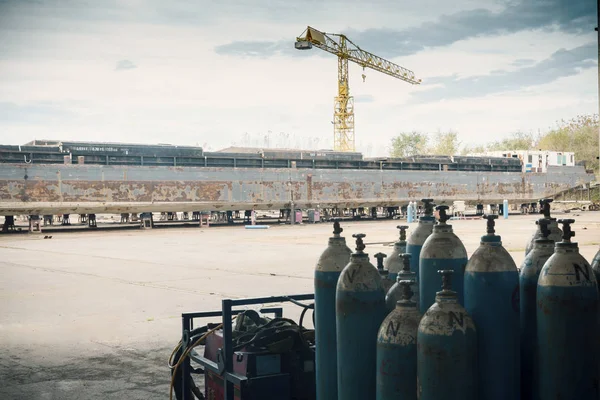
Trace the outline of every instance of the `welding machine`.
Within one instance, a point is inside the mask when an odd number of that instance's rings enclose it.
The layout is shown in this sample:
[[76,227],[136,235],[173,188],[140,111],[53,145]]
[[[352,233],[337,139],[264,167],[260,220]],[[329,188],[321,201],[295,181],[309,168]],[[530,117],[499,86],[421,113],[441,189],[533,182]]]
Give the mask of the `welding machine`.
[[[174,357],[172,370],[175,393],[178,400],[266,400],[316,400],[314,360],[314,330],[304,328],[302,324],[306,312],[313,309],[313,304],[305,304],[300,301],[314,299],[314,294],[237,300],[223,300],[223,311],[182,314],[183,333],[180,347]],[[239,305],[285,302],[292,302],[304,308],[299,323],[282,317],[282,308],[262,308],[259,313],[253,310],[232,310],[230,306]],[[224,324],[210,324],[193,330],[192,319],[222,316]],[[204,374],[204,394],[198,389],[192,376]],[[268,314],[275,314],[273,318],[267,317]],[[235,314],[235,322],[230,322]]]

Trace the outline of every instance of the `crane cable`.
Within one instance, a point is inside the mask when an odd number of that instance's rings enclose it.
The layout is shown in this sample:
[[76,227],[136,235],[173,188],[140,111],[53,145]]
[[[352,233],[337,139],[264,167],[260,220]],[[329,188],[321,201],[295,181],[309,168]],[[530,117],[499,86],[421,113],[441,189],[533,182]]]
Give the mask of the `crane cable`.
[[[169,368],[173,370],[170,384],[169,395],[169,400],[173,400],[172,396],[175,382],[175,378],[177,370],[181,364],[189,355],[192,349],[198,345],[204,340],[211,334],[223,327],[223,322],[208,331],[197,340],[183,352],[176,364],[172,366],[173,357],[183,344],[181,340],[171,354],[168,361]],[[237,316],[237,315],[232,318],[232,322]]]

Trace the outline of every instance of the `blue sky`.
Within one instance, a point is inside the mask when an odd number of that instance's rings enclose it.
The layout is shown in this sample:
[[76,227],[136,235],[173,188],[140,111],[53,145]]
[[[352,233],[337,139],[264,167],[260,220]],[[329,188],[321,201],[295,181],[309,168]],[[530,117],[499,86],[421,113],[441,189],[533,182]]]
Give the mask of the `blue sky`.
[[327,32],[344,33],[358,45],[414,71],[424,82],[418,87],[369,70],[363,83],[359,66],[350,67],[350,89],[355,98],[357,149],[371,155],[385,155],[391,138],[402,131],[456,130],[464,144],[481,144],[519,130],[535,132],[548,130],[559,119],[597,111],[597,65],[596,6],[594,0],[415,1],[395,0],[355,1],[307,0],[301,3],[281,0],[226,1],[147,1],[0,0],[0,144],[20,144],[36,138],[202,145],[213,149],[246,144],[270,145],[331,148],[333,101],[337,88],[337,64],[334,56],[317,49],[301,52],[294,50],[294,39],[309,25]]

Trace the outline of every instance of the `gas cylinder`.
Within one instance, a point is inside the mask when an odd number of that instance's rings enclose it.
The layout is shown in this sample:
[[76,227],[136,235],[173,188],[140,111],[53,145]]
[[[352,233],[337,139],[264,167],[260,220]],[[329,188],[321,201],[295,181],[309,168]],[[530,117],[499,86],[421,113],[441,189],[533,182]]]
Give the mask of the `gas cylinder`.
[[409,226],[399,225],[397,227],[400,231],[399,240],[394,243],[394,247],[392,252],[387,260],[385,260],[385,266],[389,273],[389,278],[393,281],[391,282],[396,282],[398,273],[402,268],[402,263],[399,255],[405,253],[407,244],[406,239],[406,231]]
[[478,399],[491,400],[520,399],[520,356],[519,299],[519,273],[513,259],[502,245],[500,236],[495,235],[494,220],[498,218],[497,214],[483,217],[487,219],[487,234],[481,237],[481,244],[472,255],[467,265],[464,277],[465,308],[472,317],[477,327],[478,345]]
[[315,338],[316,350],[315,359],[317,400],[337,399],[337,367],[335,305],[336,287],[339,276],[343,268],[349,262],[351,251],[346,244],[345,238],[339,235],[344,231],[340,226],[339,219],[336,219],[333,225],[333,236],[329,238],[328,246],[318,260],[315,271],[314,283],[315,291]]
[[597,283],[600,283],[600,248],[592,260],[591,266],[595,274]]
[[362,234],[355,234],[356,242],[356,252],[351,255],[350,261],[342,271],[337,284],[336,297],[337,360],[338,364],[338,398],[346,400],[357,400],[372,399],[376,391],[376,339],[379,328],[386,314],[385,303],[385,294],[382,287],[381,279],[377,270],[369,261],[368,254],[364,253],[365,246],[363,240],[366,235]]
[[381,325],[377,340],[377,373],[376,377],[377,385],[376,400],[417,400],[417,333],[421,316],[417,308],[417,303],[411,300],[413,293],[410,286],[417,282],[413,280],[402,280],[397,283],[402,289],[402,299],[398,301],[396,307],[385,319]]
[[386,295],[386,306],[388,311],[394,310],[397,304],[402,298],[402,289],[399,283],[402,280],[414,281],[411,287],[413,294],[411,299],[419,305],[419,290],[418,284],[416,281],[416,274],[410,270],[411,255],[407,253],[398,255],[403,265],[402,269],[397,276],[397,281],[389,290]]
[[533,248],[525,258],[521,266],[519,275],[520,305],[520,336],[521,388],[521,399],[537,399],[536,390],[534,369],[535,363],[535,350],[537,334],[536,311],[537,307],[536,298],[537,284],[540,273],[545,263],[554,252],[554,241],[547,238],[550,233],[548,227],[550,220],[542,218],[535,222],[539,225],[542,236],[535,240]]
[[599,297],[596,279],[590,265],[579,253],[578,244],[569,240],[576,234],[571,230],[572,218],[557,221],[563,225],[563,241],[555,243],[555,251],[542,268],[537,287],[537,331],[539,382],[537,390],[540,400],[570,399],[585,400],[597,400],[599,396],[598,387],[598,308]]
[[391,287],[396,281],[391,279],[391,275],[387,269],[384,269],[384,260],[387,256],[386,254],[379,252],[374,255],[377,261],[377,268],[381,278],[382,282],[382,286],[385,294]]
[[465,247],[458,237],[453,232],[452,225],[445,223],[449,218],[445,211],[450,207],[444,205],[436,207],[439,212],[439,224],[434,226],[432,234],[426,239],[420,252],[419,269],[419,284],[420,310],[423,314],[435,301],[439,278],[437,275],[437,271],[442,269],[447,270],[451,269],[455,271],[454,280],[454,290],[457,294],[460,305],[464,304],[463,280],[465,268],[468,258]]
[[407,241],[406,250],[407,253],[411,254],[411,270],[416,273],[417,284],[419,280],[419,262],[420,254],[423,244],[432,232],[435,221],[433,214],[433,209],[434,205],[432,199],[424,199],[420,200],[424,203],[424,214],[420,217],[419,222]]
[[[551,199],[542,199],[539,201],[540,205],[540,213],[544,215],[544,218],[550,221],[548,228],[550,232],[548,239],[552,240],[555,242],[561,241],[562,237],[562,232],[557,223],[556,218],[551,218],[550,211],[550,204],[554,201]],[[526,255],[530,252],[533,247],[534,241],[542,236],[539,225],[526,247],[525,254]]]
[[411,202],[410,201],[407,207],[407,221],[408,223],[412,223],[413,221],[413,212],[412,207],[413,209],[413,203]]
[[443,277],[442,291],[437,292],[435,302],[423,316],[418,329],[417,346],[418,391],[420,400],[477,400],[476,385],[477,353],[477,337],[475,325],[472,319],[463,307],[459,304],[457,292],[451,290],[451,278],[456,273],[452,270],[438,271]]

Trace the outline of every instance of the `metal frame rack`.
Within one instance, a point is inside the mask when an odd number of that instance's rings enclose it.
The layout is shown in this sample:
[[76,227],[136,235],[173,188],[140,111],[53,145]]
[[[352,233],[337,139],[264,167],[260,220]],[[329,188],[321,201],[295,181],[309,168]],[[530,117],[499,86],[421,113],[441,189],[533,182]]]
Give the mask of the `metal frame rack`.
[[[231,321],[234,316],[246,310],[232,310],[236,306],[259,305],[290,302],[306,308],[306,305],[298,302],[308,300],[314,300],[314,294],[301,294],[297,295],[291,295],[241,299],[222,299],[222,310],[218,311],[187,313],[182,313],[182,352],[190,345],[190,333],[194,328],[193,319],[222,316],[223,326],[223,347],[219,352],[220,357],[217,362],[207,359],[193,350],[189,352],[189,357],[181,363],[181,386],[185,387],[187,378],[191,372],[191,359],[205,368],[221,376],[224,381],[224,400],[234,400],[234,385],[238,385],[240,389],[240,397],[244,399],[244,385],[250,378],[237,374],[233,370],[233,361],[232,326]],[[270,308],[262,308],[259,312],[273,314],[277,317],[283,317],[283,307],[272,307]],[[188,391],[183,390],[183,400],[196,400],[188,395]]]

